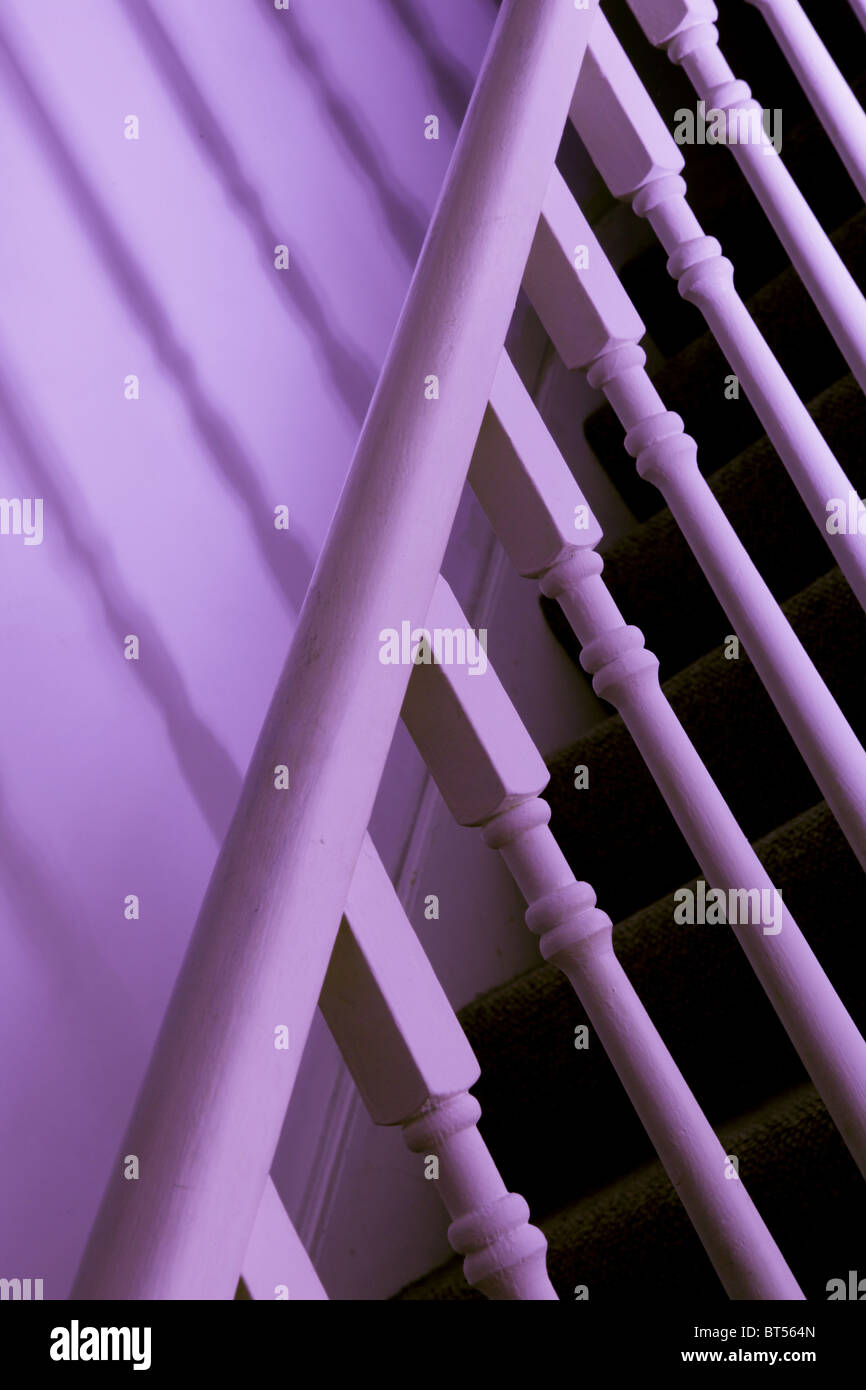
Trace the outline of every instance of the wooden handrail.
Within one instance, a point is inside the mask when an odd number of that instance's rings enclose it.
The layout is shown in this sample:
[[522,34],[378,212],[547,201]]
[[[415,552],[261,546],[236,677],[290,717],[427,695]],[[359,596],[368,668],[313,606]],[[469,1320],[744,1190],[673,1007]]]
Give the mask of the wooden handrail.
[[[121,1151],[139,1156],[140,1181],[125,1182],[120,1157],[115,1165],[75,1284],[74,1297],[93,1299],[229,1299],[233,1295],[411,669],[380,662],[380,630],[426,616],[534,233],[594,13],[559,0],[505,0],[338,507],[198,919]],[[290,1049],[274,1048],[274,1029],[289,1027]]]

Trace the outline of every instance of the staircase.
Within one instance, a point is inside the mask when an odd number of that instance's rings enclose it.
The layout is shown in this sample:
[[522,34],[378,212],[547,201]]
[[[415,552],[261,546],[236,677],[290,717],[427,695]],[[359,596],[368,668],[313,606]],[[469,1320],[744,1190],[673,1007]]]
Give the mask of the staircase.
[[[614,714],[550,762],[551,826],[577,875],[588,878],[616,922],[613,947],[780,1245],[807,1298],[826,1299],[826,1281],[855,1266],[866,1241],[866,1209],[861,1176],[725,926],[674,925],[676,887],[696,888],[697,867],[620,717]],[[724,1294],[603,1050],[573,1047],[574,1030],[589,1022],[560,971],[544,964],[472,1003],[458,1015],[481,1065],[482,1129],[507,1183],[525,1195],[549,1242],[548,1268],[561,1300],[724,1302]],[[723,647],[731,628],[669,510],[659,506],[659,492],[637,478],[612,409],[603,406],[585,424],[594,451],[641,525],[604,554],[607,585],[661,662],[665,694],[861,1030],[866,1026],[861,871],[745,654],[726,660]],[[697,315],[671,294],[660,249],[634,256],[620,276],[666,359],[652,377],[665,403],[698,439],[700,463],[714,493],[861,740],[866,736],[866,621],[746,400],[726,398],[723,385],[729,366]],[[866,403],[794,271],[782,263],[778,247],[732,163],[707,146],[686,152],[691,206],[739,268],[748,266],[748,308],[860,496],[866,492]],[[823,213],[834,244],[862,287],[866,282],[866,213],[838,158],[756,15],[738,5],[721,37],[738,73],[747,60],[787,119],[782,155],[798,183]],[[863,38],[849,10],[806,6],[838,56],[861,103],[866,95]],[[399,1293],[403,1300],[477,1299],[455,1260]],[[642,51],[626,7],[604,6],[648,85],[659,68]],[[577,665],[579,648],[556,602],[541,598],[546,617]],[[663,88],[668,107],[689,103],[675,73]],[[589,789],[575,791],[574,768],[588,768]],[[791,130],[789,111],[803,117]]]
[[[866,1163],[866,1055],[859,908],[866,847],[866,617],[866,539],[820,534],[829,479],[866,491],[862,453],[865,308],[842,265],[864,284],[862,204],[759,14],[739,6],[719,23],[721,53],[785,119],[784,161],[832,233],[832,246],[803,245],[773,150],[745,152],[744,162],[806,259],[795,275],[735,162],[719,148],[688,149],[684,188],[669,135],[652,110],[695,106],[691,82],[745,103],[714,48],[711,4],[633,0],[642,28],[683,67],[653,50],[624,6],[568,14],[553,0],[507,0],[320,565],[124,1146],[147,1157],[157,1176],[134,1212],[120,1182],[110,1187],[78,1280],[80,1297],[229,1297],[241,1265],[253,1297],[268,1297],[275,1241],[305,1297],[326,1297],[266,1175],[298,1062],[265,1055],[276,1025],[304,1039],[317,1000],[375,1122],[400,1126],[419,1163],[434,1163],[457,1260],[403,1290],[399,1299],[823,1299],[828,1280],[855,1269],[866,1231],[860,1167]],[[546,963],[470,1005],[455,1022],[366,833],[371,801],[399,712],[455,818],[500,852],[524,896]],[[517,570],[540,584],[546,618],[613,712],[545,766],[492,669],[476,682],[463,664],[416,661],[412,677],[376,659],[376,636],[398,618],[455,633],[467,623],[438,572],[465,473]],[[521,283],[564,366],[581,370],[609,399],[586,423],[587,438],[639,524],[610,549],[501,344]],[[567,185],[567,141],[549,174],[567,112],[614,195],[630,200],[666,247],[640,254],[616,277]],[[776,925],[678,922],[684,886],[697,895],[705,879],[721,890],[782,893]],[[864,34],[842,8],[820,27],[863,97]],[[665,362],[648,380],[640,347],[645,327]],[[713,236],[737,269],[733,287]],[[209,1068],[186,1056],[191,1035]]]

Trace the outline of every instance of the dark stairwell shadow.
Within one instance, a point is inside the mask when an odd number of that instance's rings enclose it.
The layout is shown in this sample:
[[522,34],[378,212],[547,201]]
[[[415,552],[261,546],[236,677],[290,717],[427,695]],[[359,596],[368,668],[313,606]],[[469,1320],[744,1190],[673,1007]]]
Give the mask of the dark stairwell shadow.
[[[32,485],[33,496],[45,498],[46,531],[57,527],[76,565],[89,581],[97,597],[110,641],[119,661],[123,661],[123,641],[131,633],[140,638],[140,658],[134,669],[162,719],[179,767],[195,801],[217,842],[221,843],[240,792],[242,776],[228,752],[194,708],[182,676],[157,626],[128,590],[107,545],[89,520],[86,503],[53,444],[46,444],[44,426],[34,427],[19,381],[8,378],[8,368],[0,367],[0,409],[10,441]],[[0,363],[9,359],[0,351]]]
[[[345,99],[296,11],[291,11],[290,22],[282,22],[283,18],[268,0],[257,0],[258,10],[269,23],[269,33],[278,32],[284,52],[300,78],[312,87],[331,124],[351,158],[353,166],[362,174],[380,206],[393,240],[410,265],[414,267],[426,233],[428,218],[423,208],[389,171],[387,157],[360,125],[350,103]],[[136,18],[149,10],[148,0],[142,0],[142,5],[129,12]]]
[[[199,439],[217,466],[220,475],[240,502],[259,550],[285,603],[297,614],[300,609],[312,572],[313,558],[308,545],[297,533],[276,532],[273,523],[273,502],[265,496],[253,462],[247,457],[229,422],[211,402],[198,376],[195,363],[180,340],[169,317],[139,261],[127,245],[28,76],[0,20],[0,57],[44,150],[101,255],[101,260],[122,298],[141,325],[158,359],[174,381]],[[354,416],[366,409],[369,393],[356,374],[351,406]],[[302,301],[307,294],[302,277],[295,275]]]
[[474,88],[474,77],[449,53],[428,21],[418,12],[417,0],[383,0],[402,26],[407,35],[419,50],[431,71],[439,99],[456,129],[460,128]]
[[362,423],[377,380],[377,370],[358,348],[348,346],[343,335],[330,324],[324,307],[310,279],[293,255],[289,273],[276,274],[273,263],[273,245],[286,244],[293,250],[284,228],[285,219],[271,219],[257,189],[250,182],[230,141],[188,67],[147,0],[137,0],[131,5],[122,0],[121,7],[126,18],[132,23],[182,117],[186,121],[203,155],[209,160],[234,207],[240,212],[252,236],[256,251],[282,306],[287,309],[294,321],[299,313],[310,332],[313,349],[319,353],[341,404],[359,429]]

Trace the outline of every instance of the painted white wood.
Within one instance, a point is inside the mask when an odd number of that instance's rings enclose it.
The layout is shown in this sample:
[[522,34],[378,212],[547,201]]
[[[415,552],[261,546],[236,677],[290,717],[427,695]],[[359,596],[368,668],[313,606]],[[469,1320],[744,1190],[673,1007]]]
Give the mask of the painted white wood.
[[[535,300],[541,297],[547,276],[548,260],[560,274],[562,265],[572,266],[587,253],[596,293],[584,304],[580,316],[574,313],[571,293],[560,303],[553,294],[544,296],[544,326],[565,365],[570,368],[576,362],[589,360],[643,338],[645,327],[598,242],[578,208],[562,176],[554,168],[549,181],[535,237],[524,275],[523,287],[538,313]],[[587,273],[581,269],[576,275]]]
[[[465,664],[418,665],[404,701],[403,716],[454,815],[464,824],[483,824],[486,842],[501,851],[529,906],[526,923],[542,938],[542,954],[564,970],[580,997],[595,1030],[612,1061],[730,1297],[799,1299],[803,1296],[742,1183],[725,1180],[725,1154],[613,953],[610,917],[595,907],[595,896],[588,884],[578,883],[549,829],[550,807],[538,797],[537,752],[490,665],[482,678],[474,677]],[[447,583],[439,579],[427,623],[429,627],[466,628],[466,619]],[[454,775],[456,763],[476,772],[491,790],[486,809],[464,796],[464,777]],[[492,764],[500,766],[499,779],[490,776]],[[497,789],[508,786],[507,805]]]
[[[555,171],[527,271],[526,290],[567,366],[587,370],[590,383],[603,388],[626,430],[626,449],[635,457],[639,474],[658,486],[815,779],[861,863],[866,867],[866,753],[739,539],[698,468],[696,442],[684,433],[681,417],[667,411],[645,370],[645,355],[635,340],[625,344],[619,335],[588,341],[584,325],[604,315],[618,326],[628,319],[630,303],[584,216]],[[530,471],[534,469],[533,452],[546,447],[538,414],[512,371],[507,381],[498,376],[503,409],[514,421],[510,428],[523,434],[513,445]],[[562,248],[578,240],[589,247],[589,265],[578,272]],[[866,537],[849,537],[860,543],[855,552],[866,561]],[[583,544],[592,544],[591,537],[572,536]],[[701,267],[719,265],[715,258]]]
[[[417,1201],[417,1181],[396,1181],[389,1133],[374,1125],[320,1013],[313,1026],[289,1107],[272,1173],[324,1282],[335,1299],[384,1299],[446,1260],[451,1252],[437,1202]],[[370,832],[378,847],[380,830],[392,827],[388,854],[378,849],[399,898],[454,1009],[534,966],[536,958],[530,934],[513,933],[509,925],[522,910],[519,894],[505,866],[455,824],[404,728],[398,728],[379,790]],[[600,704],[544,622],[531,588],[519,580],[470,488],[465,490],[449,546],[447,568],[479,624],[496,640],[500,629],[508,635],[510,690],[545,752],[559,747],[574,735],[576,712],[587,707],[586,727],[597,721]],[[515,347],[532,372],[541,368],[547,338],[525,301],[529,329]],[[427,920],[424,896],[435,888],[442,894],[441,920]],[[404,788],[424,787],[417,809],[412,812]],[[393,851],[395,816],[403,827],[402,853]],[[482,917],[487,927],[482,937],[476,929]],[[420,777],[410,775],[416,762]]]
[[797,0],[746,0],[761,12],[810,101],[812,106],[862,197],[866,200],[866,114],[814,26]]
[[740,139],[729,139],[728,146],[860,385],[866,390],[866,301],[763,129],[760,106],[744,81],[738,80],[718,47],[717,9],[709,0],[628,0],[629,6],[651,43],[665,48],[672,62],[682,66],[707,110],[724,110],[729,127],[740,124]]
[[[569,115],[613,195],[629,200],[637,214],[647,218],[669,256],[668,271],[677,281],[682,297],[698,306],[743,388],[824,539],[864,608],[866,604],[866,536],[848,530],[831,536],[827,529],[829,499],[847,499],[855,491],[735,290],[732,267],[715,238],[706,236],[686,200],[686,186],[679,174],[684,159],[608,22],[599,14],[578,82]],[[557,245],[580,234],[584,219],[559,178],[554,178],[547,202],[547,213]],[[625,298],[614,279],[594,265],[589,268],[593,301]],[[549,303],[550,322],[557,331],[568,312],[564,303]],[[590,360],[586,348],[582,360]]]
[[[539,576],[572,555],[577,546],[597,547],[603,534],[586,498],[521,381],[507,352],[503,352],[494,382],[489,405],[470,468],[469,481],[510,560],[520,574],[529,577]],[[591,321],[590,313],[580,318],[580,330]],[[493,700],[502,698],[494,686]]]
[[463,1269],[468,1282],[491,1299],[502,1301],[556,1301],[557,1296],[546,1274],[545,1257],[547,1242],[540,1230],[529,1223],[529,1209],[523,1197],[507,1191],[476,1126],[482,1109],[474,1097],[466,1092],[434,1100],[405,1126],[404,1135],[407,1146],[421,1157],[438,1159],[439,1192],[453,1219],[448,1231],[450,1244],[464,1256]]
[[[346,1085],[344,1106],[322,1089],[319,1107],[296,1108],[296,1102],[309,1095],[308,1046],[289,1109],[273,1174],[332,1299],[383,1300],[447,1260],[452,1252],[438,1202],[431,1198],[430,1183],[419,1179],[414,1155],[395,1152],[391,1133],[374,1125],[321,1017]],[[482,842],[454,822],[431,778],[418,829],[394,879],[396,892],[454,1009],[536,965],[538,952],[530,933],[512,929],[524,910],[518,889],[500,858],[487,853]],[[461,545],[476,555],[487,549],[496,559],[483,585],[471,582],[478,570],[459,569],[460,556],[452,546],[447,565],[462,593],[470,594],[472,620],[489,632],[489,641],[504,652],[509,690],[542,752],[551,752],[597,721],[603,712],[589,685],[550,633],[532,589],[515,572],[471,491],[467,490],[472,516]],[[304,1192],[283,1187],[280,1158],[295,1151],[291,1123],[295,1112],[308,1140],[303,1147],[317,1156]],[[424,897],[432,891],[440,894],[440,919],[427,920]],[[402,742],[391,749],[405,769],[409,754],[424,766],[413,746],[407,753]],[[317,1146],[309,1142],[311,1128],[320,1138]]]
[[[569,508],[559,500],[556,510],[539,519],[526,503],[532,492],[524,488],[520,524],[541,534],[544,541],[528,572],[550,551],[550,529],[561,528],[562,550],[559,559],[540,578],[542,591],[558,600],[583,649],[580,662],[593,678],[593,688],[619,711],[707,880],[721,891],[758,890],[778,909],[779,929],[770,935],[752,921],[730,924],[854,1157],[866,1172],[866,1044],[731,812],[659,686],[657,658],[646,650],[642,633],[626,623],[602,578],[603,560],[592,548],[592,528],[587,528],[585,549],[577,531],[569,536]],[[712,562],[700,536],[710,518],[709,503],[701,503],[693,442],[683,436],[682,421],[654,405],[646,414],[648,430],[635,426],[627,438],[645,450],[646,471],[665,468],[664,482],[683,471],[693,481],[672,491],[674,512],[694,494],[694,528],[685,507],[680,520],[722,598],[734,602],[737,575],[727,574],[725,555]],[[532,469],[535,456],[546,455],[546,469],[553,467],[549,443],[543,439],[544,425],[515,373],[503,367],[494,384],[494,404],[500,436],[500,474],[473,475],[483,504],[491,489],[509,492],[511,476],[519,469]],[[642,354],[634,345],[603,354],[589,374],[599,371],[601,386],[626,369],[643,371]],[[767,614],[773,642],[764,656],[789,655],[790,641]],[[643,380],[631,403],[652,401]],[[751,622],[747,588],[740,622]],[[840,731],[829,713],[828,745]],[[788,694],[780,689],[781,712],[791,712]],[[524,459],[517,455],[514,440],[530,450]],[[613,391],[614,408],[625,409],[618,393]],[[587,319],[578,304],[575,314],[581,326]],[[611,314],[611,322],[622,323],[623,310]],[[579,506],[583,500],[575,484],[573,498]],[[743,551],[742,568],[747,574],[750,561]],[[585,293],[586,281],[579,275],[580,294]],[[507,547],[513,527],[502,536]],[[537,306],[545,319],[544,297]],[[752,649],[757,667],[758,642]],[[545,294],[555,282],[547,278]],[[795,675],[805,678],[798,664]]]
[[431,1096],[445,1096],[471,1088],[481,1074],[478,1063],[416,936],[369,836],[365,836],[347,899],[346,914],[337,937],[321,997],[321,1008],[372,1119],[379,1125],[400,1125],[429,1103]]
[[366,836],[351,885],[345,918],[338,936],[321,997],[321,1008],[372,1118],[379,1125],[403,1125],[407,1146],[420,1155],[419,1176],[436,1159],[435,1187],[453,1219],[448,1234],[453,1248],[463,1255],[467,1280],[493,1299],[556,1300],[545,1266],[546,1239],[530,1222],[525,1200],[508,1192],[476,1127],[482,1109],[468,1091],[481,1074],[478,1064],[453,1011],[421,947],[370,838]]
[[[380,661],[380,630],[423,622],[461,494],[594,13],[554,0],[505,0],[323,552],[313,580],[121,1149],[139,1156],[143,1181],[129,1184],[116,1163],[79,1271],[74,1296],[85,1298],[231,1298],[251,1231],[410,672]],[[273,1040],[277,1026],[289,1027],[290,1049],[277,1051]],[[276,787],[277,767],[289,769],[290,788]]]
[[326,1301],[328,1296],[270,1178],[268,1178],[253,1228],[243,1265],[243,1278],[254,1300]]
[[676,143],[606,17],[600,13],[591,35],[570,108],[570,118],[596,167],[614,198],[628,198],[639,188],[667,175],[681,173],[686,164],[681,147]]
[[[331,1284],[324,1271],[321,1258],[321,1243],[326,1232],[335,1195],[343,1176],[347,1157],[347,1140],[359,1109],[363,1110],[355,1084],[321,1013],[316,1011],[298,1077],[285,1118],[281,1139],[271,1171],[271,1175],[295,1221],[298,1233],[323,1281],[330,1291]],[[289,1147],[293,1161],[299,1142],[303,1142],[302,1157],[307,1162],[289,1168],[287,1181],[285,1154]]]

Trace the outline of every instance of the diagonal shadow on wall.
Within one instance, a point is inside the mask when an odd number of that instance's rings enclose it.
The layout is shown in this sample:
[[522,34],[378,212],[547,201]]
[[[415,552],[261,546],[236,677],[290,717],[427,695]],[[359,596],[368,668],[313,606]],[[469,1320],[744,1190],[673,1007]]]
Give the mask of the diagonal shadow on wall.
[[273,244],[287,242],[284,233],[276,234],[260,193],[249,180],[230,141],[191,72],[148,0],[137,0],[134,5],[122,4],[124,16],[132,23],[201,150],[213,166],[232,204],[238,209],[251,232],[254,244],[269,278],[269,285],[277,290],[281,304],[289,310],[293,319],[299,314],[309,330],[314,349],[319,352],[338,397],[358,428],[363,420],[376,382],[377,370],[358,348],[347,346],[345,333],[334,328],[307,272],[293,260],[290,274],[274,274]]
[[[124,239],[37,92],[0,22],[0,56],[40,141],[101,256],[102,265],[145,332],[155,354],[175,382],[196,433],[227,484],[241,504],[260,553],[284,601],[294,613],[300,609],[313,567],[313,558],[305,541],[297,533],[277,532],[273,526],[273,506],[262,490],[254,464],[246,455],[229,422],[212,403],[199,378],[194,361],[180,339],[144,269]],[[366,409],[369,392],[355,377],[352,411]]]
[[[142,684],[162,718],[179,767],[191,793],[218,843],[222,841],[241,788],[241,773],[220,741],[194,708],[182,676],[158,628],[129,591],[113,559],[111,549],[89,521],[86,503],[54,446],[39,444],[19,382],[10,380],[7,368],[0,367],[0,411],[13,447],[32,484],[32,495],[44,498],[51,525],[57,525],[75,564],[89,581],[97,597],[112,646],[121,661],[124,638],[132,632],[140,638],[141,658],[135,667]],[[38,435],[44,442],[45,430],[40,423]]]
[[[355,111],[340,90],[296,11],[291,12],[290,23],[284,23],[269,0],[258,0],[259,10],[268,20],[270,33],[278,32],[285,54],[301,79],[312,87],[332,127],[351,158],[351,166],[363,176],[379,204],[392,237],[410,266],[414,267],[427,229],[428,217],[424,209],[388,170],[386,156],[358,122]],[[141,9],[146,12],[149,7],[145,0]],[[140,10],[132,11],[137,21]]]
[[474,78],[447,50],[426,18],[419,13],[417,0],[384,0],[428,65],[436,87],[438,97],[456,128],[460,128],[474,88]]

